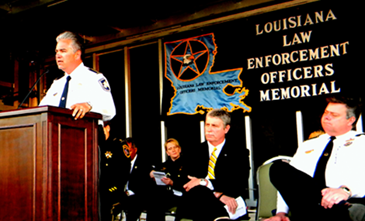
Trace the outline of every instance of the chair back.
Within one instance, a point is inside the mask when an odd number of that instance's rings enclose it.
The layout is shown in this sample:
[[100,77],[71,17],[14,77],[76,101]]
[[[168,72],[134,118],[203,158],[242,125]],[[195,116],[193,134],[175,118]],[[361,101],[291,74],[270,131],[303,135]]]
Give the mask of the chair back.
[[286,156],[278,156],[268,160],[262,165],[258,168],[257,173],[258,196],[258,199],[256,215],[256,220],[259,220],[263,218],[268,218],[272,216],[273,216],[273,212],[276,208],[277,198],[277,190],[272,184],[270,180],[269,174],[270,168],[274,160],[283,160],[289,162],[291,162],[290,161],[292,157]]

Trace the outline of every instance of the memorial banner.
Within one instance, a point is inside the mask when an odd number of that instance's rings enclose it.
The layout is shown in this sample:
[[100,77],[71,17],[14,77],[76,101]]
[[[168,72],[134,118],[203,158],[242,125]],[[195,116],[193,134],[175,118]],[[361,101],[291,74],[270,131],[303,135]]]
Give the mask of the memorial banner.
[[171,82],[175,92],[171,100],[171,106],[168,115],[179,113],[190,114],[197,114],[199,110],[221,108],[230,112],[242,108],[244,112],[252,109],[243,102],[249,91],[249,90],[242,86],[242,83],[239,77],[243,68],[238,68],[234,69],[211,72],[211,69],[214,64],[215,55],[217,54],[217,46],[215,43],[214,34],[207,34],[205,35],[165,43],[165,75]]
[[217,108],[223,108],[229,111],[238,110],[251,115],[258,111],[279,108],[285,111],[299,110],[306,106],[322,101],[328,96],[343,93],[363,96],[361,73],[363,64],[362,57],[364,46],[362,36],[359,32],[362,22],[361,14],[355,6],[328,1],[320,1],[296,7],[283,9],[210,26],[200,30],[186,33],[181,37],[177,35],[167,38],[165,45],[165,75],[174,91],[174,95],[167,95],[170,99],[168,115],[180,113],[187,114],[203,113],[206,109]]

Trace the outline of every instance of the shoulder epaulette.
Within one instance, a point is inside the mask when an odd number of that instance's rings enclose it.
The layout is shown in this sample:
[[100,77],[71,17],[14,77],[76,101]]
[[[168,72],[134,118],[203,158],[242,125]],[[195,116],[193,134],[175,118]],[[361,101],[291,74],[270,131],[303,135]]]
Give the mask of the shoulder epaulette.
[[91,68],[89,68],[90,71],[96,73],[97,74],[101,74],[101,73]]
[[365,133],[361,133],[354,136],[358,137],[362,135],[365,135]]

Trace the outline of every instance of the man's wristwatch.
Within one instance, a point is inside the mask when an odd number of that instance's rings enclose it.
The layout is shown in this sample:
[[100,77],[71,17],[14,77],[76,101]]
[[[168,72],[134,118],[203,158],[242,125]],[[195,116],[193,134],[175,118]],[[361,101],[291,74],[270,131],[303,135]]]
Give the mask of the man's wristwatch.
[[345,187],[340,187],[340,189],[344,190],[349,196],[350,198],[351,196],[351,192],[349,188]]
[[206,181],[208,180],[202,179],[201,178],[200,185],[205,186],[207,186],[208,182]]

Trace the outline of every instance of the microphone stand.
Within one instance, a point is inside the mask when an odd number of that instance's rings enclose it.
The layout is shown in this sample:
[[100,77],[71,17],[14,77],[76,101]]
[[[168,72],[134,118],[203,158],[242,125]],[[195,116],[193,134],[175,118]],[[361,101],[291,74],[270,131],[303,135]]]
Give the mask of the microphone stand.
[[43,76],[49,72],[49,69],[48,69],[43,73],[41,75],[33,85],[32,87],[24,99],[18,107],[17,109],[18,109],[22,106],[25,101],[29,96],[33,90],[36,84],[38,84],[38,83]]

